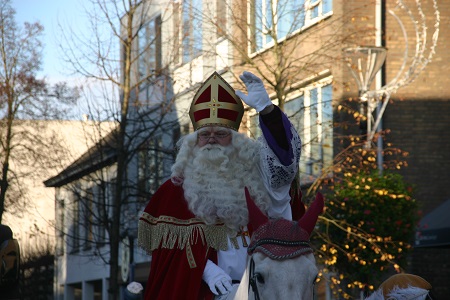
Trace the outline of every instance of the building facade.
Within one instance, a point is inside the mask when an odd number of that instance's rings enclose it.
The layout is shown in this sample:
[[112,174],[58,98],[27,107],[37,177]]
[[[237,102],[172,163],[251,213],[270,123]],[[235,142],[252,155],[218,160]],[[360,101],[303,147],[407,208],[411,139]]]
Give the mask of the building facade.
[[16,183],[11,188],[11,192],[18,201],[18,207],[10,206],[4,215],[2,223],[10,226],[22,250],[22,255],[26,256],[31,253],[45,249],[52,249],[55,244],[55,233],[54,229],[55,221],[54,209],[55,190],[46,188],[42,183],[42,178],[54,176],[63,169],[71,162],[87,150],[95,141],[95,137],[101,132],[108,132],[113,128],[114,124],[106,122],[100,125],[90,120],[77,121],[73,120],[16,120],[12,127],[16,139],[12,140],[15,153],[11,158],[10,170],[15,174],[19,190],[16,189]]

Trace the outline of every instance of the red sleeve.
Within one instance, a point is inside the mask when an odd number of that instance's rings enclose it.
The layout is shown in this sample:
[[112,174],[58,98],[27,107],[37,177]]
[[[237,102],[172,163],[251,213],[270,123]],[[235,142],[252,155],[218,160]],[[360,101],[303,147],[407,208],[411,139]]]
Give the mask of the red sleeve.
[[[187,249],[179,249],[176,244],[173,249],[159,247],[152,252],[152,259],[150,272],[145,291],[145,300],[168,300],[172,299],[176,300],[181,299],[193,300],[204,299],[213,299],[214,296],[202,279],[203,271],[208,258],[217,263],[217,256],[216,251],[203,243],[201,239],[189,246],[194,260],[197,267],[191,268],[189,261],[189,255],[187,255]],[[189,210],[183,194],[182,188],[174,185],[169,181],[164,184],[161,187],[150,201],[145,211],[152,214],[153,216],[166,215],[181,219],[187,219],[195,217]]]

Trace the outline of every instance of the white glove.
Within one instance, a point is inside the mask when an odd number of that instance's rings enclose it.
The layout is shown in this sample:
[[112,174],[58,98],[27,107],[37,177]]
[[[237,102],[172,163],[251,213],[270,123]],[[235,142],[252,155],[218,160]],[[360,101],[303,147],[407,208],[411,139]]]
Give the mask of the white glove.
[[221,295],[226,294],[230,292],[232,288],[232,281],[231,277],[227,274],[219,267],[215,264],[212,261],[208,260],[203,273],[203,279],[208,285],[211,291],[216,295]]
[[139,293],[140,295],[143,290],[143,285],[138,282],[133,281],[127,285],[127,289],[130,293],[138,295]]
[[246,104],[256,109],[258,113],[268,106],[272,104],[267,92],[261,79],[256,76],[250,72],[244,71],[240,78],[244,83],[248,91],[248,95],[246,95],[240,91],[236,91],[236,95],[240,97]]

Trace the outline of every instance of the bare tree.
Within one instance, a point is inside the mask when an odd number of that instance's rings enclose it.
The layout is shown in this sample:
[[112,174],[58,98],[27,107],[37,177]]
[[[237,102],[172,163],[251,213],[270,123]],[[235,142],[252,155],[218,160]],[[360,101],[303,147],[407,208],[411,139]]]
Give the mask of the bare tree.
[[[37,78],[37,73],[41,66],[41,54],[42,46],[40,38],[44,28],[38,23],[25,23],[22,27],[15,22],[15,12],[9,0],[1,0],[0,5],[0,126],[0,157],[1,161],[0,182],[0,223],[4,212],[8,210],[12,213],[25,207],[21,183],[21,179],[30,175],[29,170],[20,169],[20,165],[26,161],[31,160],[33,165],[40,164],[45,164],[52,160],[48,146],[49,140],[39,140],[24,128],[25,120],[45,120],[66,118],[68,111],[76,101],[78,97],[76,89],[70,88],[64,83],[57,84],[52,87],[45,80]],[[45,122],[40,122],[38,126],[45,126]]]
[[[203,14],[203,18],[210,26],[210,35],[214,31],[222,38],[229,42],[233,47],[232,57],[234,74],[240,74],[240,70],[246,69],[250,70],[262,78],[270,92],[274,93],[279,106],[283,110],[287,95],[296,89],[299,81],[311,77],[311,74],[317,75],[325,69],[332,69],[333,64],[339,62],[341,48],[356,32],[360,35],[370,31],[359,28],[349,31],[343,30],[345,23],[343,17],[326,18],[327,13],[326,2],[330,6],[330,1],[321,1],[320,10],[317,16],[311,16],[318,7],[308,7],[300,2],[282,0],[280,1],[251,1],[233,2],[233,6],[221,7],[217,6],[218,13]],[[226,18],[214,17],[229,13],[231,22],[225,23]],[[220,57],[221,53],[213,51],[217,48],[213,45],[208,49]],[[222,59],[230,59],[230,57],[222,57]],[[317,18],[322,14],[323,18]],[[314,18],[322,20],[314,21]]]
[[[68,185],[75,195],[70,204],[76,217],[80,222],[74,225],[82,227],[83,234],[73,228],[59,228],[68,242],[75,241],[73,247],[93,247],[91,251],[80,254],[95,258],[99,256],[110,266],[109,293],[113,300],[118,296],[119,270],[119,248],[122,238],[135,235],[138,213],[148,200],[150,195],[167,175],[167,167],[173,157],[173,140],[178,138],[178,120],[173,107],[173,97],[172,82],[167,66],[173,56],[165,52],[165,61],[161,57],[161,25],[168,16],[160,15],[151,19],[151,11],[159,2],[133,0],[125,1],[110,1],[94,0],[86,11],[91,22],[88,36],[83,36],[75,30],[63,32],[63,39],[61,45],[66,60],[76,73],[82,76],[97,86],[96,94],[88,93],[87,98],[89,115],[97,117],[99,121],[106,120],[115,122],[118,126],[109,135],[100,137],[95,147],[90,150],[73,165],[81,164],[96,165],[84,179],[96,188],[84,189],[77,183]],[[107,235],[99,234],[100,227],[106,229]],[[108,244],[108,251],[99,248],[104,244]],[[109,173],[100,170],[111,166]]]

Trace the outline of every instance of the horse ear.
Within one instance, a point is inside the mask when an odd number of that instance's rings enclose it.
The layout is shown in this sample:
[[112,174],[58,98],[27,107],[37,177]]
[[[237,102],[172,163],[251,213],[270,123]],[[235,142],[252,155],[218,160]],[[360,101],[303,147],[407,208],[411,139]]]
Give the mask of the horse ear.
[[303,217],[298,221],[298,225],[303,229],[307,231],[309,235],[311,234],[314,228],[317,221],[319,214],[323,213],[324,204],[324,200],[323,196],[319,191],[319,194],[318,192],[314,201],[310,206]]
[[292,199],[291,201],[292,219],[295,220],[299,220],[305,213],[305,206],[303,202],[302,201],[302,193],[300,189],[296,190],[298,191],[292,191],[291,195]]
[[268,218],[256,205],[251,197],[247,187],[245,187],[245,193],[248,210],[249,218],[249,223],[252,227],[255,232],[261,225],[262,225],[268,222],[269,220]]

